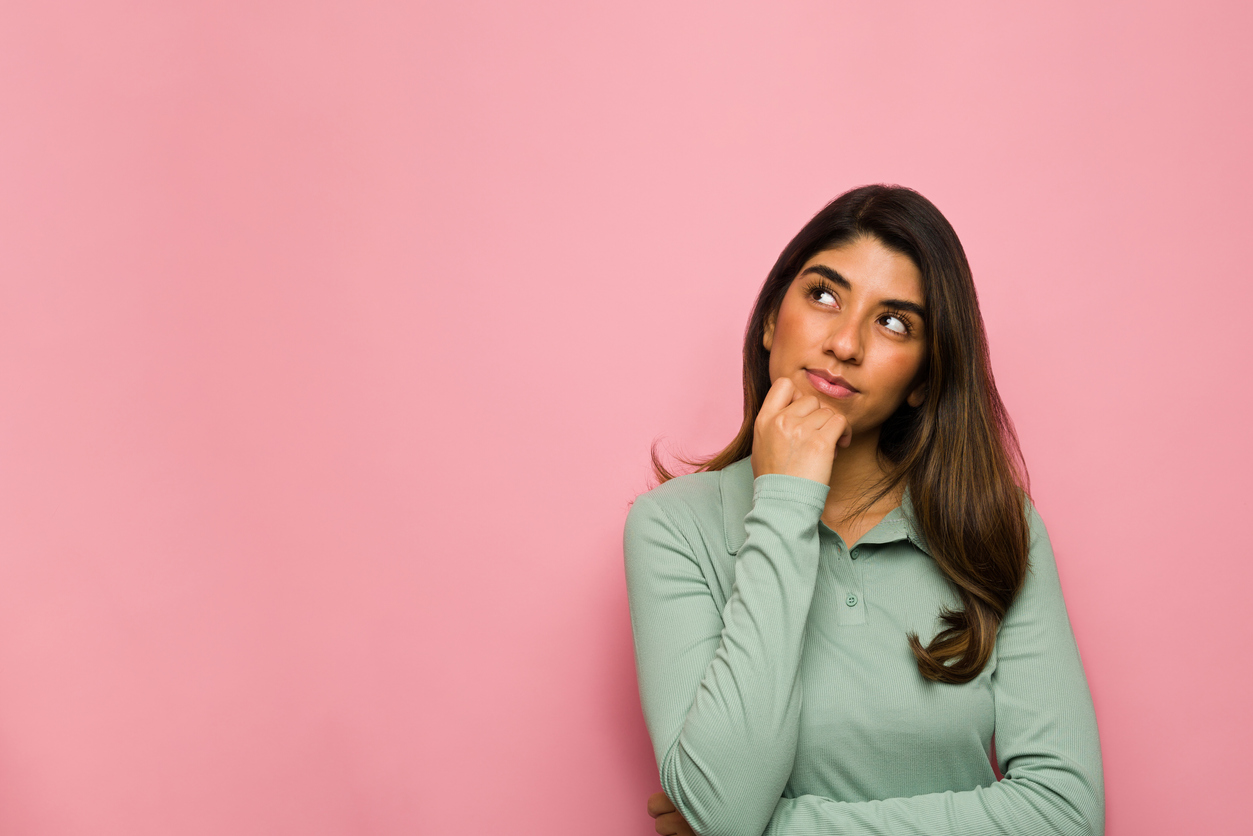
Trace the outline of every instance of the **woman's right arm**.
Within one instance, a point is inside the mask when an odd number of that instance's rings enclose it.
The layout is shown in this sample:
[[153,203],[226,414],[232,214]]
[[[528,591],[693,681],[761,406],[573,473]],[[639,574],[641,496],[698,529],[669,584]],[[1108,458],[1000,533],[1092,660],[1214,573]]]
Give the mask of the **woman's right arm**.
[[662,788],[695,831],[701,834],[760,834],[769,821],[791,772],[795,754],[800,702],[797,675],[806,621],[818,569],[818,524],[828,487],[813,480],[768,473],[755,479],[753,508],[745,520],[746,539],[736,559],[734,590],[720,611],[692,543],[701,541],[687,507],[646,494],[638,497],[626,521],[624,548],[638,674],[645,717],[657,756]]
[[720,609],[710,588],[696,546],[705,545],[690,509],[671,492],[639,496],[625,523],[624,548],[638,674],[645,717],[655,749],[663,789],[696,833],[760,836],[792,772],[801,706],[797,674],[819,560],[818,523],[824,506],[837,446],[849,444],[848,421],[811,396],[802,396],[785,377],[773,383],[756,418],[752,456],[753,504],[744,521],[746,538],[736,557],[733,591]]

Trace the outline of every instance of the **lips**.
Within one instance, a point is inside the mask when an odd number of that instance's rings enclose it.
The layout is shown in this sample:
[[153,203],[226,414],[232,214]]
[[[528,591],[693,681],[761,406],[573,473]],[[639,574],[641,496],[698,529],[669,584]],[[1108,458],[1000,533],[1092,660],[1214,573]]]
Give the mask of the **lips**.
[[831,397],[838,398],[847,398],[858,393],[857,389],[841,377],[821,369],[806,369],[806,374],[811,384],[818,391]]

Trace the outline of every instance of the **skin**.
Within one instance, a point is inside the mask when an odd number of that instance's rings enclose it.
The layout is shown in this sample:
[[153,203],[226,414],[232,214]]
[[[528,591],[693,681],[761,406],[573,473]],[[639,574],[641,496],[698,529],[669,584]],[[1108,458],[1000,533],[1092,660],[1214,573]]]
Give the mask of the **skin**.
[[[769,369],[773,383],[757,421],[753,455],[754,476],[777,472],[812,479],[831,486],[821,519],[851,545],[901,501],[899,495],[886,497],[864,514],[853,516],[868,490],[886,474],[877,451],[881,426],[904,401],[916,407],[925,401],[926,337],[921,274],[908,256],[890,250],[875,238],[860,238],[842,247],[818,253],[807,261],[785,294],[777,314],[768,320],[762,344],[770,351]],[[859,391],[848,398],[835,398],[818,390],[805,370],[823,370],[840,376]],[[835,429],[822,431],[818,418],[801,418],[815,412],[841,424],[840,452],[819,443]],[[786,396],[786,407],[776,410],[775,405]]]
[[647,806],[649,814],[655,821],[655,831],[663,836],[695,836],[694,832],[663,791],[653,795],[648,799]]
[[[926,328],[921,274],[910,258],[885,247],[878,239],[864,236],[836,249],[821,251],[808,260],[787,290],[777,312],[767,320],[762,345],[770,352],[769,371],[773,383],[755,423],[751,461],[754,477],[774,473],[810,479],[831,486],[821,519],[850,546],[900,503],[901,495],[887,496],[860,515],[855,513],[869,489],[886,474],[877,452],[880,428],[904,401],[917,408],[925,399]],[[657,833],[666,836],[692,836],[693,831],[663,792],[650,796],[647,807]],[[844,379],[857,391],[846,398],[821,392],[806,372],[817,368]]]

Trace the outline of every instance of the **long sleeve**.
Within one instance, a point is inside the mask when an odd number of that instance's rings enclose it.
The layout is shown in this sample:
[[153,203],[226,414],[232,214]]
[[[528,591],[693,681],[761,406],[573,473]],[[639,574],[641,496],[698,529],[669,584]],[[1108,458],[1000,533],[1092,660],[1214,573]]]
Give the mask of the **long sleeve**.
[[711,585],[710,548],[680,502],[663,502],[650,493],[638,497],[628,517],[623,541],[639,680],[644,714],[655,749],[663,789],[699,834],[760,834],[773,813],[793,767],[800,707],[798,672],[807,618],[819,562],[818,522],[828,488],[811,480],[767,474],[753,481],[753,507],[744,520],[746,538],[735,559],[734,587],[721,608]]
[[1063,600],[1051,545],[1039,516],[1031,509],[1031,572],[998,632],[995,669],[991,677],[995,706],[996,752],[1004,780],[971,790],[849,803],[812,795],[780,799],[766,833],[772,836],[791,836],[856,834],[860,836],[976,836],[986,834],[1098,836],[1104,832],[1104,799],[1100,748],[1092,702]]

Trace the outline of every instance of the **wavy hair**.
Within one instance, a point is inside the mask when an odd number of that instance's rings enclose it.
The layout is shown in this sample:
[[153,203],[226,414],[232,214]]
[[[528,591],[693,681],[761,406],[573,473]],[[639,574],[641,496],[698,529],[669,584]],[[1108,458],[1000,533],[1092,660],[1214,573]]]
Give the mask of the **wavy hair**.
[[[1030,485],[1014,428],[995,386],[983,322],[968,261],[954,229],[934,205],[915,191],[897,186],[872,185],[848,191],[823,208],[784,248],[760,291],[746,329],[743,352],[743,420],[737,435],[723,450],[706,459],[679,460],[698,471],[717,471],[751,454],[755,420],[770,387],[769,354],[762,342],[766,321],[778,311],[786,291],[804,264],[816,253],[869,237],[912,260],[921,275],[927,317],[926,398],[917,409],[904,403],[881,427],[879,452],[886,474],[861,507],[867,508],[903,484],[908,487],[916,523],[940,569],[958,593],[962,608],[940,610],[943,629],[924,647],[916,633],[907,637],[922,676],[936,682],[965,683],[977,677],[992,655],[999,626],[1026,577],[1030,536],[1024,500]],[[651,458],[659,482],[674,476],[664,465],[654,445]]]

